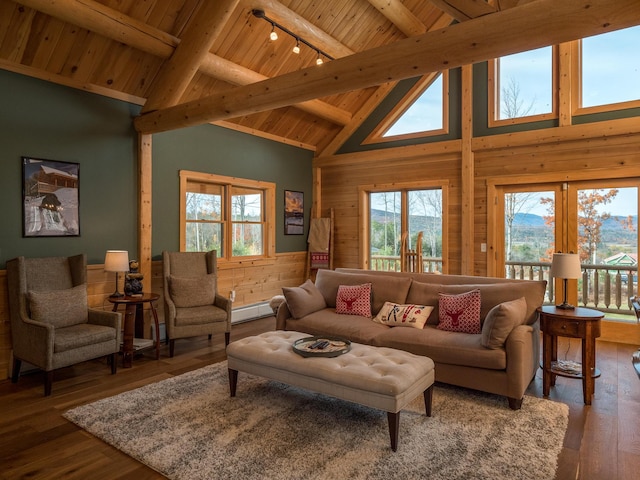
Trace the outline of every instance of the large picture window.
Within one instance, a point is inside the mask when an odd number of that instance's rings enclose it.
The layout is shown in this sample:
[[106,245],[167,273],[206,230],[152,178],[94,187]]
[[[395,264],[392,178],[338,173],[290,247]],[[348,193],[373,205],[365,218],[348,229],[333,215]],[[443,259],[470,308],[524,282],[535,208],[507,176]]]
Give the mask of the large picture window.
[[489,62],[489,125],[495,125],[528,122],[556,117],[556,99],[555,48],[551,46],[502,57]]
[[275,183],[248,180],[196,172],[180,171],[181,215],[181,237],[180,242],[182,251],[207,251],[215,249],[219,258],[229,260],[251,257],[269,257],[274,255],[275,249],[274,229],[269,219],[275,219]]
[[572,89],[577,93],[578,97],[576,104],[579,109],[578,113],[585,113],[640,106],[640,51],[638,47],[640,43],[640,26],[624,29],[583,39],[577,44],[579,51],[577,55],[579,62],[578,75],[573,76],[580,82]]

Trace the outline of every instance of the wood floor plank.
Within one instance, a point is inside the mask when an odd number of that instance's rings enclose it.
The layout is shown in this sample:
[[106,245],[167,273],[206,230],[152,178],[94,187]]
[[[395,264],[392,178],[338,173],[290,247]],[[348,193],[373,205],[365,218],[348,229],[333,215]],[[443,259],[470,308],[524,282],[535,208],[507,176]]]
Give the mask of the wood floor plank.
[[[102,360],[87,362],[56,372],[51,397],[43,397],[43,376],[39,373],[24,375],[17,384],[0,380],[0,479],[32,478],[43,479],[56,478],[110,480],[128,478],[137,480],[160,479],[161,475],[114,448],[86,433],[62,417],[64,410],[181,374],[226,359],[223,336],[216,336],[210,342],[206,337],[176,341],[175,357],[169,358],[168,346],[162,344],[160,361],[147,354],[136,356],[131,369],[118,368],[117,375],[111,375],[107,364]],[[597,341],[597,366],[603,374],[596,381],[596,392],[591,406],[584,406],[581,381],[559,376],[548,398],[569,405],[569,425],[558,463],[557,480],[635,479],[640,469],[640,381],[631,364],[631,355],[637,348],[633,346]],[[275,329],[275,318],[269,318],[237,324],[232,327],[231,341]],[[558,358],[580,361],[580,342],[574,339],[559,338]],[[542,398],[542,373],[539,369],[526,394]]]

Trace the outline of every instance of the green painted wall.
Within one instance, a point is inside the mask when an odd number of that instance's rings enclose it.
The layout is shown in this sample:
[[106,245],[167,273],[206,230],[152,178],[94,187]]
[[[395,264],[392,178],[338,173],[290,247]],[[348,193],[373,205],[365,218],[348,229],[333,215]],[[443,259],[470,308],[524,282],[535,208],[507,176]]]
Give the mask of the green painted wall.
[[[154,259],[160,258],[162,250],[179,250],[179,232],[176,227],[179,221],[179,170],[188,170],[276,183],[276,253],[306,251],[306,242],[312,198],[312,165],[313,152],[212,125],[196,127],[153,135],[152,145],[153,153],[153,214],[152,221],[153,235],[152,254]],[[284,190],[302,191],[304,195],[305,217],[305,235],[284,235]]]
[[[17,256],[65,256],[85,252],[89,264],[102,264],[106,249],[124,249],[134,253],[137,249],[136,227],[137,223],[136,186],[136,137],[131,120],[138,112],[137,106],[9,72],[0,70],[0,179],[0,203],[3,207],[0,216],[0,268],[4,269],[7,260]],[[80,163],[80,237],[22,237],[22,156]]]
[[[0,201],[3,206],[0,216],[0,269],[4,269],[7,260],[17,256],[65,256],[85,252],[89,264],[103,264],[106,249],[127,249],[133,258],[138,249],[137,234],[137,136],[131,121],[140,112],[138,106],[5,71],[0,70]],[[284,189],[303,191],[305,203],[305,224],[308,228],[309,209],[312,201],[312,152],[214,126],[206,125],[157,135],[153,139],[153,229],[152,250],[154,258],[159,258],[163,249],[177,249],[179,244],[178,217],[178,170],[185,169],[276,182],[277,186],[276,252],[306,251],[306,235],[285,236],[283,222]],[[80,237],[22,237],[22,156],[80,163]]]

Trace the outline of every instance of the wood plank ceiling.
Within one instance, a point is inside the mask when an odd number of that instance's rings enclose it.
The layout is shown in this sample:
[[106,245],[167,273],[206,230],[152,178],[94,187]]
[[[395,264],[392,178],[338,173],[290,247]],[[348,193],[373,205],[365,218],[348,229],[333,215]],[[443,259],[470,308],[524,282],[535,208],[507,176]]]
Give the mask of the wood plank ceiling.
[[[499,52],[578,38],[640,23],[638,0],[564,0],[550,8],[552,0],[195,0],[0,0],[0,68],[145,105],[136,125],[140,131],[150,132],[210,121],[316,150],[316,155],[333,153],[347,136],[381,100],[397,80],[427,73],[437,65],[454,65],[483,60]],[[298,55],[291,52],[296,40],[279,30],[277,41],[269,41],[270,23],[251,14],[254,9],[263,10],[267,16],[336,59],[316,67],[317,52],[302,44]],[[474,19],[488,21],[447,36],[453,20],[472,26]],[[435,56],[441,38],[445,60],[418,62],[420,54]],[[183,125],[169,122],[160,128],[166,110],[168,117],[191,118]],[[500,41],[501,35],[530,37],[531,42]],[[483,36],[458,46],[467,53],[453,52],[464,36]],[[515,20],[518,16],[530,25],[521,34]],[[256,91],[261,95],[263,107],[250,108],[251,100],[258,104]],[[415,36],[413,44],[398,43]],[[366,73],[349,75],[348,68]],[[553,10],[560,12],[555,23]],[[292,102],[286,100],[290,89]],[[408,53],[402,69],[405,49]]]

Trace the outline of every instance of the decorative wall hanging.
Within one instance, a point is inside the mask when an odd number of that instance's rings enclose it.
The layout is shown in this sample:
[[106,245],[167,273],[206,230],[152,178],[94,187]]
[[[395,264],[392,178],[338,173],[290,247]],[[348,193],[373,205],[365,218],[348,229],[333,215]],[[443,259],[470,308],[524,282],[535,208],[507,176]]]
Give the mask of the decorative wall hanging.
[[285,190],[285,235],[304,235],[304,207],[303,203],[304,193],[302,192]]
[[23,185],[23,237],[32,237],[80,236],[79,222],[79,164],[77,163],[22,157]]

